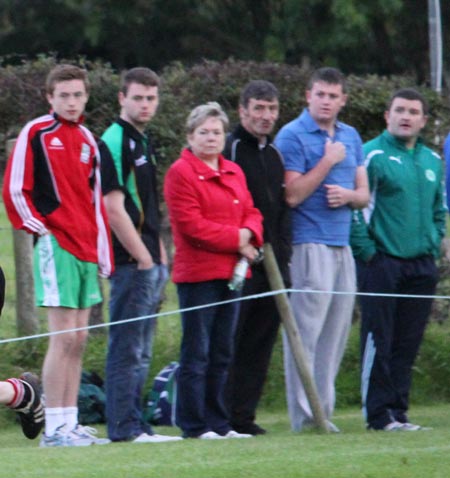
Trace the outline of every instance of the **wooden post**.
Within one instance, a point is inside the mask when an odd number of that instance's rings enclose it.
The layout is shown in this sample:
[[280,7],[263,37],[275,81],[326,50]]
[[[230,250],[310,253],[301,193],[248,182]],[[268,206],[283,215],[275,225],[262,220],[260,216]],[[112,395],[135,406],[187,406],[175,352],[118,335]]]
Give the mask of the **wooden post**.
[[[321,431],[328,432],[328,428],[326,418],[321,405],[316,386],[307,365],[305,352],[291,306],[286,293],[281,293],[274,296],[281,319],[283,325],[285,329],[294,358],[299,376],[302,382],[316,425]],[[264,246],[264,265],[272,291],[284,290],[285,287],[271,244],[267,243]]]
[[[16,279],[16,323],[18,335],[32,335],[38,332],[39,325],[34,298],[33,263],[33,236],[22,230],[17,230],[13,229],[13,236],[14,256]],[[7,157],[11,153],[16,140],[8,140],[6,145]]]

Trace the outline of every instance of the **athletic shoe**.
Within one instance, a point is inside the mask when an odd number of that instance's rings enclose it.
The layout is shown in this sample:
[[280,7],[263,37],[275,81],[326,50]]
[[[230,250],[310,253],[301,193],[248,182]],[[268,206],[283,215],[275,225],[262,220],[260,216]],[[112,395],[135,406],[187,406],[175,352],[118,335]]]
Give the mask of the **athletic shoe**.
[[367,430],[382,431],[391,432],[404,431],[403,428],[403,423],[401,423],[395,420],[394,420],[381,428],[377,428],[369,424],[367,426]]
[[91,440],[91,444],[100,445],[108,444],[112,441],[107,438],[101,438],[97,437],[97,431],[94,427],[82,426],[81,424],[77,424],[77,425],[70,433],[69,431],[69,435],[75,437],[75,438]]
[[231,430],[224,435],[223,434],[223,438],[246,438],[250,438],[254,436],[250,434],[238,433],[238,432],[234,430]]
[[41,396],[39,380],[37,376],[29,372],[24,372],[19,378],[25,388],[26,387],[31,393],[30,401],[22,407],[13,409],[18,415],[24,435],[30,439],[36,438],[42,430],[44,423],[44,410]]
[[40,447],[60,447],[69,446],[67,438],[67,435],[64,424],[56,429],[54,435],[48,436],[44,433],[41,438]]
[[403,426],[404,424],[401,423],[397,421],[392,421],[382,428],[383,431],[390,432],[404,431],[405,430]]
[[267,431],[266,430],[255,423],[248,423],[250,424],[239,426],[234,426],[233,429],[238,432],[240,433],[249,434],[254,436],[259,435],[263,435],[267,433]]
[[131,442],[136,443],[159,443],[173,441],[177,441],[182,440],[182,438],[178,436],[170,436],[154,434],[150,435],[146,433],[142,433]]
[[208,431],[196,437],[196,438],[204,440],[209,440],[224,439],[227,437],[217,434],[217,433],[212,431]]
[[65,424],[56,429],[54,435],[48,436],[44,433],[42,436],[40,443],[40,447],[68,447],[89,446],[93,444],[93,440],[89,437],[85,436],[81,436],[73,431],[68,432]]
[[404,423],[401,423],[403,432],[404,431],[416,431],[423,430],[423,428],[419,425],[408,422]]

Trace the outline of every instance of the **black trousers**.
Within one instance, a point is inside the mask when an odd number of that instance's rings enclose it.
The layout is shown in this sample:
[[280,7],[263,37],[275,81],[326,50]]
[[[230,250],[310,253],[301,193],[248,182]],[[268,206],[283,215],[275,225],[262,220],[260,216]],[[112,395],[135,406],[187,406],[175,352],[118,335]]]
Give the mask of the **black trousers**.
[[[393,420],[406,423],[411,382],[412,367],[418,352],[431,309],[432,300],[424,298],[397,298],[377,296],[360,296],[362,321],[361,326],[361,359],[362,363],[361,386],[363,408],[368,426],[375,429],[381,429]],[[438,271],[434,260],[430,255],[412,259],[400,259],[378,252],[369,263],[357,263],[359,290],[363,292],[411,295],[434,295],[438,278]]]
[[[262,394],[270,362],[272,351],[277,338],[280,321],[279,315],[273,297],[262,298],[242,301],[241,306],[239,320],[235,336],[233,361],[230,368],[227,389],[227,395],[230,414],[230,422],[233,427],[245,426],[254,422],[256,414],[256,409]],[[262,264],[254,268],[252,278],[246,281],[243,292],[243,296],[256,294],[269,291],[270,289]]]

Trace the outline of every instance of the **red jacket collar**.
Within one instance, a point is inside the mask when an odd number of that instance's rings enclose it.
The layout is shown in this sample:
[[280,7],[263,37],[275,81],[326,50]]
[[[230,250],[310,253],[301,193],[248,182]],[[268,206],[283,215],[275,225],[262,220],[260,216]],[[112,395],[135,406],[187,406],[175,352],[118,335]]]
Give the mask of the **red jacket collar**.
[[84,121],[84,115],[81,115],[78,120],[79,121],[73,122],[74,121],[69,121],[56,114],[52,109],[50,112],[50,113],[55,119],[61,123],[65,124],[69,126],[74,126],[82,124]]
[[181,158],[189,163],[193,169],[197,174],[202,175],[206,178],[209,178],[217,176],[217,173],[224,174],[234,173],[235,172],[230,161],[226,160],[222,155],[219,155],[219,167],[218,172],[212,169],[196,156],[192,152],[189,148],[184,148],[181,153]]

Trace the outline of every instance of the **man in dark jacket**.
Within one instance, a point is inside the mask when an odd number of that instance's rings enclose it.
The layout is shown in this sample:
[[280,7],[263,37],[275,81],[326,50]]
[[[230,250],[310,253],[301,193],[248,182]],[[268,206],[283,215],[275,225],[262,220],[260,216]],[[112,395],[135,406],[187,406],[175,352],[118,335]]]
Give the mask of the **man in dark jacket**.
[[[224,156],[238,163],[245,173],[249,189],[252,194],[255,205],[264,216],[264,241],[271,243],[285,282],[289,282],[288,262],[290,255],[290,233],[289,210],[284,198],[284,169],[282,157],[279,152],[272,144],[269,136],[273,129],[279,114],[279,92],[272,83],[262,80],[256,80],[248,83],[241,92],[239,108],[240,123],[227,139]],[[237,431],[254,435],[263,434],[267,432],[255,423],[256,408],[261,396],[269,365],[272,350],[277,337],[280,320],[274,299],[269,297],[242,301],[239,321],[235,338],[235,350],[234,359],[229,373],[228,392],[232,428]],[[254,295],[271,289],[262,263],[252,267],[252,278],[245,283],[243,296]]]

